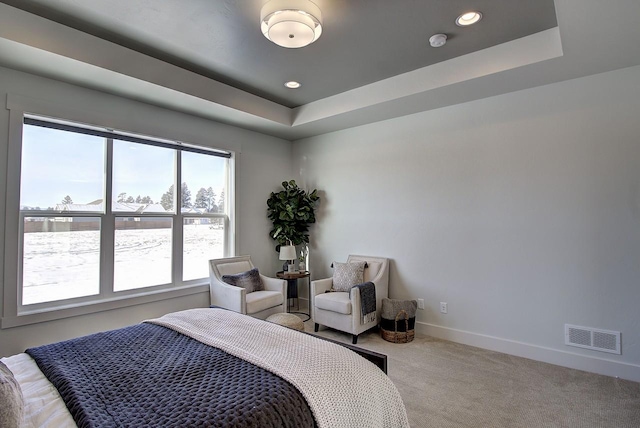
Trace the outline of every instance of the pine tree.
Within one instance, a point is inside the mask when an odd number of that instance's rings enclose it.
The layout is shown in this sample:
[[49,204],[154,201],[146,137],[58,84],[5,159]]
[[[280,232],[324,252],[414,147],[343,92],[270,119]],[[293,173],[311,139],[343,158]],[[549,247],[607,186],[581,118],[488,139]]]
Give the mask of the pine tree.
[[196,208],[203,208],[207,209],[208,207],[207,190],[204,188],[200,188],[197,193],[196,196],[194,206]]
[[160,202],[160,203],[166,211],[173,211],[174,209],[173,202],[174,204],[174,187],[175,186],[171,185],[166,193],[162,195]]
[[[174,187],[175,186],[171,185],[166,193],[162,195],[160,203],[166,211],[174,211],[173,201],[174,203]],[[191,198],[191,193],[186,182],[183,182],[181,188],[182,192],[181,199],[181,208],[188,208],[192,207]]]
[[182,190],[181,200],[182,202],[182,208],[188,208],[192,207],[191,198],[191,194],[190,190],[189,190],[186,182],[184,182],[183,181],[181,190]]
[[207,204],[207,212],[217,212],[216,198],[216,194],[213,190],[211,186],[206,190]]
[[73,204],[73,202],[72,198],[68,195],[67,195],[63,198],[62,203],[63,204]]
[[194,205],[194,207],[198,208],[202,208],[206,210],[206,212],[217,212],[216,199],[216,194],[210,186],[208,189],[200,188],[197,193]]

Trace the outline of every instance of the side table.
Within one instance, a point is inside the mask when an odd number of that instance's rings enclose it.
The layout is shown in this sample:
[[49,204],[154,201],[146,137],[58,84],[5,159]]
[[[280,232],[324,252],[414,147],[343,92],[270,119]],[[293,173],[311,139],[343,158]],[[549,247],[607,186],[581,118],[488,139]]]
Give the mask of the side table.
[[[310,307],[310,279],[309,281],[310,274],[308,271],[300,272],[286,272],[280,271],[276,273],[276,277],[287,281],[287,300],[291,298],[298,298],[297,281],[302,278],[307,278],[309,305]],[[306,315],[307,319],[302,321],[306,321],[310,319],[310,313],[290,311],[290,313],[296,313]],[[289,309],[289,302],[287,301],[287,309]],[[299,309],[299,298],[298,301],[298,311]]]

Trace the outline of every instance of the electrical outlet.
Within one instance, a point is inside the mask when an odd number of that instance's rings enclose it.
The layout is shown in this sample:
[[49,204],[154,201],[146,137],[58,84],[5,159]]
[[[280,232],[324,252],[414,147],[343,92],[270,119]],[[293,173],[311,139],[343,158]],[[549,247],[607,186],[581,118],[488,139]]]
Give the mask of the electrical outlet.
[[417,299],[418,307],[418,309],[422,309],[426,308],[424,306],[424,299]]
[[445,302],[440,302],[440,312],[444,314],[447,314],[448,312],[448,304]]

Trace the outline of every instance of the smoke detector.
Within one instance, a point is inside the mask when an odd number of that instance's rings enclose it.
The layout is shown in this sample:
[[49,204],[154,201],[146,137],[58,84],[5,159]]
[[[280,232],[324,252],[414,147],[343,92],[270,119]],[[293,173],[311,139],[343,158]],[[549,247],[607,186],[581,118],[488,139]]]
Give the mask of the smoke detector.
[[429,41],[431,46],[435,48],[441,47],[446,44],[447,39],[447,35],[445,34],[435,34],[430,37]]

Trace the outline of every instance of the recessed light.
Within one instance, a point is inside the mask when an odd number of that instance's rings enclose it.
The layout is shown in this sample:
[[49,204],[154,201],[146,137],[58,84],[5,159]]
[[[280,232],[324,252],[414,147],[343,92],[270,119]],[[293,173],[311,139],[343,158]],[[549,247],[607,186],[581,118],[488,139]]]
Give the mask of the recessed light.
[[295,81],[289,81],[285,83],[284,86],[291,89],[296,89],[301,87],[301,85],[299,82]]
[[482,12],[472,11],[463,14],[459,16],[456,20],[456,25],[461,26],[468,26],[474,24],[482,19]]

